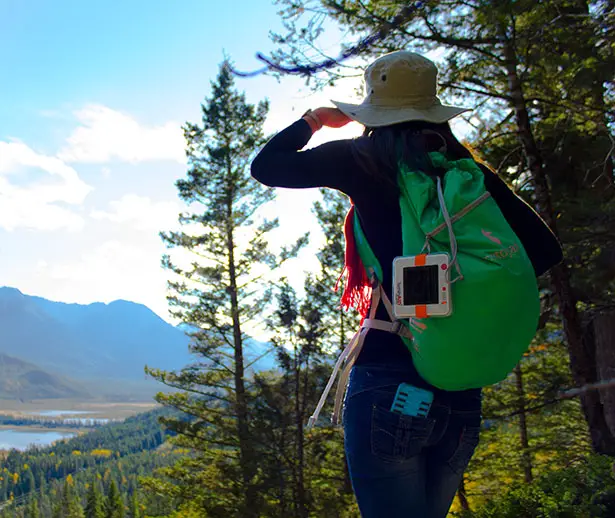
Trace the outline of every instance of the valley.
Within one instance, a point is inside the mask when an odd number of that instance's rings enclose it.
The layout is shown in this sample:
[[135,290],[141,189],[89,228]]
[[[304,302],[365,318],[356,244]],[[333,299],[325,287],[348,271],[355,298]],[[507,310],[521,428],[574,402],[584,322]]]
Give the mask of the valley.
[[100,419],[122,419],[138,413],[152,409],[157,404],[151,399],[139,402],[132,401],[124,402],[114,402],[94,400],[70,399],[44,399],[27,401],[11,400],[0,400],[0,415],[51,415],[50,412],[54,412],[58,415],[74,414],[73,415],[81,414],[81,417],[88,417]]
[[38,446],[48,446],[59,440],[86,433],[107,424],[122,421],[131,416],[154,409],[157,405],[153,400],[146,402],[113,402],[71,399],[44,399],[30,401],[8,400],[0,400],[0,450],[16,449],[22,451],[33,445]]

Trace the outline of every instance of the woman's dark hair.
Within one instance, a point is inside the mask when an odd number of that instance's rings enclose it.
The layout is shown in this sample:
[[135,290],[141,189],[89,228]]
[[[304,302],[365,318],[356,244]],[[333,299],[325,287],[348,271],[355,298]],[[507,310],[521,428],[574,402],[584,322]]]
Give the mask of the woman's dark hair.
[[450,159],[475,158],[470,150],[458,141],[447,122],[443,123],[431,123],[423,121],[411,121],[383,127],[372,128],[366,127],[363,136],[354,140],[352,150],[355,160],[363,167],[366,172],[375,178],[389,184],[397,190],[397,175],[400,161],[413,170],[418,170],[430,176],[441,176],[445,171],[433,165],[429,157],[428,152],[441,151]]

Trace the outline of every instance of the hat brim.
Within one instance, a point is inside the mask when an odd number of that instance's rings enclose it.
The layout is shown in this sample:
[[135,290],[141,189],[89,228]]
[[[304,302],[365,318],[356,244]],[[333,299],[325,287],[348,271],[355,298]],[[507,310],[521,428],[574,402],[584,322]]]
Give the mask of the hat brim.
[[411,121],[423,121],[435,123],[443,123],[463,113],[471,110],[467,108],[462,108],[445,105],[437,104],[425,109],[419,109],[407,107],[385,107],[368,104],[353,104],[334,101],[331,102],[341,111],[350,118],[368,127],[379,127]]

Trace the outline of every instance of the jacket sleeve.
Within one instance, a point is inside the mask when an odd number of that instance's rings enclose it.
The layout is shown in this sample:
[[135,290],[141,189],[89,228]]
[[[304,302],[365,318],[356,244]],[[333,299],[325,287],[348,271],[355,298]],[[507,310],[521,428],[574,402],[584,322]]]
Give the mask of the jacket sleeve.
[[301,150],[310,140],[312,132],[306,121],[300,119],[274,136],[261,150],[251,164],[251,174],[254,179],[268,186],[275,187],[298,188],[327,187],[334,188],[350,196],[360,187],[358,175],[352,171],[353,158],[351,148],[351,140],[338,140],[325,143],[317,147],[302,151]]
[[522,243],[534,267],[537,276],[542,275],[563,260],[563,251],[560,243],[554,234],[542,218],[524,201],[514,193],[498,175],[489,170],[484,170],[486,188],[492,195],[509,224]]

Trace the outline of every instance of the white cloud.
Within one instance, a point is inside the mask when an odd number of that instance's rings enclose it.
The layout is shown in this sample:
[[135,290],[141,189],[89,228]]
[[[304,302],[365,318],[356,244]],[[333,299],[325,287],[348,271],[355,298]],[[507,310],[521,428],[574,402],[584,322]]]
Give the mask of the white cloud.
[[80,303],[89,303],[93,301],[108,302],[119,299],[123,299],[145,304],[164,318],[167,318],[166,287],[167,272],[160,267],[162,245],[150,238],[136,242],[130,243],[125,241],[115,240],[106,241],[96,248],[82,253],[80,256],[63,263],[45,266],[44,277],[36,280],[36,293],[51,298]]
[[81,125],[74,130],[67,140],[67,144],[57,156],[68,162],[103,163],[114,159],[133,163],[156,160],[170,160],[185,164],[184,141],[181,125],[174,122],[168,122],[161,126],[144,126],[130,116],[102,105],[91,105],[74,113]]
[[59,158],[37,153],[25,144],[17,141],[7,142],[0,142],[0,227],[10,231],[20,228],[48,231],[63,229],[74,231],[83,228],[83,217],[63,205],[80,205],[92,188],[80,179],[76,171]]
[[94,219],[111,221],[115,223],[126,224],[133,226],[137,229],[146,231],[155,230],[153,231],[168,230],[177,227],[178,216],[181,210],[178,204],[172,201],[166,201],[154,202],[150,198],[132,194],[128,194],[117,200],[110,202],[110,210],[106,211],[96,210],[92,211],[91,215]]

